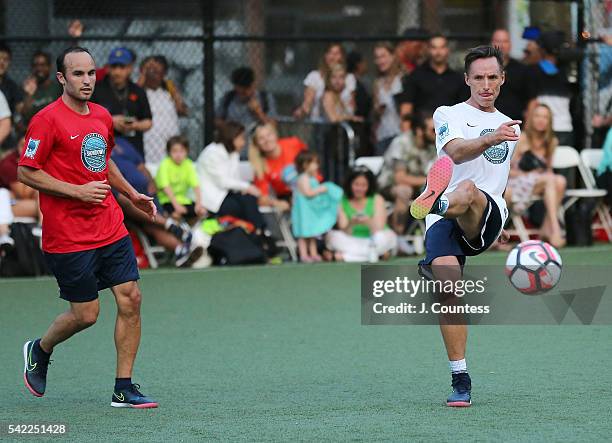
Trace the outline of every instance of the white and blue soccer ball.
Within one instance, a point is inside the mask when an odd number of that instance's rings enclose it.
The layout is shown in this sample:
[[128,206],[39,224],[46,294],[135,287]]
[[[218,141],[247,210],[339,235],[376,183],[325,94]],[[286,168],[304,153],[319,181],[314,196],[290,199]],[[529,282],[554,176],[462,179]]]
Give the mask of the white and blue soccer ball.
[[536,295],[544,293],[555,287],[560,280],[562,268],[562,260],[560,255],[556,249],[548,243],[537,240],[531,240],[518,244],[507,256],[505,271],[512,285],[519,291],[524,294],[531,295]]

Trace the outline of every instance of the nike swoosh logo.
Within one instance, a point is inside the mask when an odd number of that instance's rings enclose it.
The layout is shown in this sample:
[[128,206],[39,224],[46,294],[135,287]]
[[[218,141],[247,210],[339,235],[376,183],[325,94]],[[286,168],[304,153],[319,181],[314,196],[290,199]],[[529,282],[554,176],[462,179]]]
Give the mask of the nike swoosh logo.
[[435,194],[435,191],[432,190],[430,195],[429,195],[426,197],[422,199],[425,200],[431,197]]
[[32,364],[31,360],[31,356],[32,350],[33,345],[31,345],[29,350],[27,363],[26,368],[27,371],[30,372],[35,370],[37,366],[37,363]]
[[123,393],[122,393],[118,395],[116,393],[112,394],[120,401],[122,402],[125,401],[125,397],[124,397]]
[[71,141],[72,140],[76,139],[79,135],[74,135],[76,136],[70,136]]
[[472,127],[476,127],[479,125],[472,125],[466,122],[467,126]]

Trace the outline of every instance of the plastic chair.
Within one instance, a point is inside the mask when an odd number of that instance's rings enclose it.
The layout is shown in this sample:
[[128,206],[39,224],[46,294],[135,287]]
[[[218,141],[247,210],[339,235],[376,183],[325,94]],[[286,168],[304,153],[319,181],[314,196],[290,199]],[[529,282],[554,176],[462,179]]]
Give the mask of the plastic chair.
[[[597,165],[592,163],[597,158],[598,154],[590,152],[583,154],[579,154],[577,150],[570,146],[558,146],[553,156],[553,168],[558,169],[577,168],[581,179],[585,185],[585,188],[577,189],[567,189],[565,194],[568,199],[562,206],[563,213],[581,198],[600,198],[607,195],[607,191],[596,187],[595,180],[591,171]],[[606,205],[599,201],[596,208],[598,214],[601,221],[601,227],[603,227],[607,235],[608,239],[612,242],[612,220],[609,213],[609,208],[606,209]],[[587,161],[590,166],[585,166]],[[590,149],[584,151],[595,151]]]
[[374,175],[378,175],[382,169],[383,164],[385,159],[381,156],[363,156],[365,157],[360,157],[355,160],[355,166],[364,166],[368,168]]

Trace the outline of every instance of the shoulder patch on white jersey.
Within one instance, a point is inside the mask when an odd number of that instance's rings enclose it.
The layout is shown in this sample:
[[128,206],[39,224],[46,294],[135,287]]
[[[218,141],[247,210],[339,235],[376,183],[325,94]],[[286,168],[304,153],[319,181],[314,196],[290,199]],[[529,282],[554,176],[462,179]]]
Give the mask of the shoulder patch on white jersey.
[[438,131],[438,138],[440,142],[444,141],[445,138],[448,137],[449,133],[449,127],[448,122],[444,122],[439,128]]

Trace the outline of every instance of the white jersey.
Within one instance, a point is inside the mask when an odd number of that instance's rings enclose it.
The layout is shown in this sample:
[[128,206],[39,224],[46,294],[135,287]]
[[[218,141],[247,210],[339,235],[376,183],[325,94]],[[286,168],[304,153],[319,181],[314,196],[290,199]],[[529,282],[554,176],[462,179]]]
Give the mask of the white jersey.
[[[502,142],[503,143],[488,148],[477,158],[454,166],[452,177],[448,187],[444,194],[454,191],[458,184],[465,180],[472,180],[477,187],[490,195],[496,203],[501,213],[503,227],[507,218],[508,212],[502,195],[506,187],[510,170],[510,163],[517,142]],[[443,148],[451,140],[459,138],[468,140],[477,138],[488,133],[494,132],[501,124],[513,120],[499,111],[491,112],[484,112],[464,102],[451,106],[440,106],[433,115],[436,134],[436,146],[439,157],[447,155]],[[426,218],[426,225],[427,229],[442,217],[430,213]],[[516,125],[517,135],[520,135],[520,129]]]

